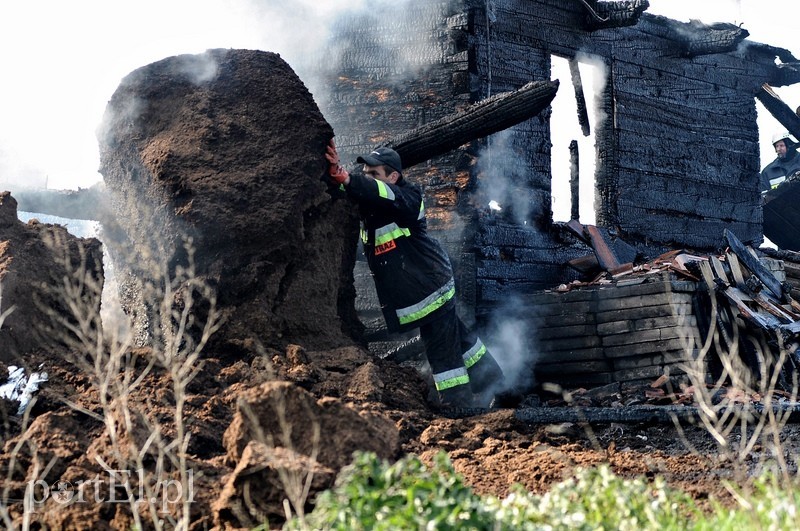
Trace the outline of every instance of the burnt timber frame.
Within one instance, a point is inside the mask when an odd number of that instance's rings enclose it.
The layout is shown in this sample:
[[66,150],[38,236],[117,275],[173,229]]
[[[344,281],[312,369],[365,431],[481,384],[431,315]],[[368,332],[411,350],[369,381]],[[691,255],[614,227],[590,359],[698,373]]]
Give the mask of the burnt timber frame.
[[[617,3],[631,13],[619,22],[592,23],[587,5],[609,9],[611,2],[586,2],[579,0],[420,0],[408,3],[397,16],[343,20],[334,37],[340,49],[339,62],[328,64],[328,95],[319,103],[337,133],[337,144],[347,161],[361,152],[501,92],[513,91],[533,80],[550,80],[552,55],[574,60],[589,56],[603,65],[605,80],[597,105],[606,119],[591,125],[596,138],[595,208],[597,225],[618,235],[649,257],[678,246],[705,253],[724,246],[723,230],[728,229],[750,245],[763,241],[758,174],[760,170],[756,98],[764,83],[779,87],[800,80],[788,51],[748,41],[746,30],[725,24],[688,24],[646,13],[647,1]],[[578,278],[566,262],[586,254],[587,246],[553,223],[551,204],[551,148],[549,112],[544,112],[499,134],[476,140],[408,169],[407,178],[424,186],[430,229],[445,244],[456,265],[462,302],[480,316],[509,298],[532,293]],[[488,209],[487,204],[500,189],[513,201],[501,214]],[[396,44],[387,46],[385,36],[393,36]]]

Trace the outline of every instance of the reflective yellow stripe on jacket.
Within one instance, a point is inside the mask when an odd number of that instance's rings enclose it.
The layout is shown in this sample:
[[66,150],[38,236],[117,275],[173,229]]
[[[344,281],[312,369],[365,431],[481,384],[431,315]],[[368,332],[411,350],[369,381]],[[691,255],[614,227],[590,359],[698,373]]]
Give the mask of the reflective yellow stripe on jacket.
[[395,195],[391,188],[385,183],[376,179],[374,182],[377,184],[378,189],[378,193],[381,198],[387,199],[391,201],[395,201]]
[[452,370],[441,372],[433,375],[435,386],[438,391],[442,391],[448,389],[461,385],[468,384],[470,381],[466,368],[461,367]]
[[[403,236],[409,237],[411,234],[410,229],[399,227],[395,222],[391,224],[375,229],[375,240],[374,245],[378,246],[383,244],[398,237]],[[379,193],[381,190],[381,197],[394,199],[394,194],[390,188],[380,181],[375,181],[379,183]],[[368,243],[368,232],[362,223],[360,231],[361,240],[364,244]],[[417,220],[425,219],[425,212],[424,201],[421,201]]]
[[478,338],[473,346],[467,351],[462,355],[466,368],[470,368],[474,365],[483,357],[487,350],[485,346],[479,338]]
[[451,278],[446,284],[435,291],[420,302],[405,308],[396,309],[396,313],[399,320],[400,324],[407,324],[421,319],[447,303],[455,295],[455,288],[454,279]]
[[400,227],[395,223],[391,223],[391,224],[381,227],[375,230],[375,240],[374,245],[379,246],[397,238],[405,236],[407,237],[411,234],[409,229]]

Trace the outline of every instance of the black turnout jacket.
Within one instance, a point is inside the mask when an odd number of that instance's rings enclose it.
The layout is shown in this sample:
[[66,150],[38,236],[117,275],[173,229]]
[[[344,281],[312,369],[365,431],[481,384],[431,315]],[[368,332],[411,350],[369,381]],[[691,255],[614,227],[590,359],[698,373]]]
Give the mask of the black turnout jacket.
[[763,168],[760,178],[760,184],[762,192],[775,188],[783,181],[783,177],[788,178],[800,171],[800,154],[794,150],[790,150],[784,159],[777,158],[765,167]]
[[439,242],[428,235],[422,191],[419,187],[402,179],[396,184],[388,184],[354,172],[346,189],[347,194],[358,203],[361,221],[361,238],[365,255],[372,273],[387,326],[392,331],[406,331],[430,322],[455,304],[455,288],[453,274],[449,258]]

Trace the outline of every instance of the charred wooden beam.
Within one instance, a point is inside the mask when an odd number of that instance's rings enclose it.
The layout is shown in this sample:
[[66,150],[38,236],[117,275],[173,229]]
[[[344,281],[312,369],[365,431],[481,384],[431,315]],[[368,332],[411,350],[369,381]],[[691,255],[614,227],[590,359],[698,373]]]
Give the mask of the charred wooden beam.
[[649,0],[627,0],[615,1],[579,0],[583,5],[587,12],[586,23],[586,29],[591,31],[596,29],[623,27],[636,25],[641,15],[649,6]]
[[569,67],[577,104],[578,119],[582,130],[583,135],[588,137],[590,134],[590,128],[586,103],[578,61],[574,58],[569,61]]
[[585,229],[589,237],[593,249],[600,265],[604,270],[609,271],[618,268],[621,264],[601,232],[596,226],[586,224]]
[[555,96],[559,86],[558,80],[551,81],[533,81],[513,92],[501,93],[474,104],[462,111],[449,115],[399,136],[393,138],[385,145],[394,149],[400,154],[405,167],[410,167],[452,150],[468,142],[506,129],[535,116],[547,108]]
[[736,49],[740,42],[749,36],[749,32],[739,26],[727,23],[718,23],[707,25],[695,19],[688,23],[679,23],[681,28],[676,30],[676,35],[683,44],[685,56],[689,57],[730,52]]
[[782,125],[796,138],[800,138],[800,118],[772,89],[768,84],[764,84],[760,90],[756,93],[756,97],[773,116]]
[[578,220],[580,211],[579,204],[579,154],[578,143],[576,140],[572,140],[569,145],[570,161],[570,181],[571,203],[571,220]]
[[793,54],[792,52],[784,48],[763,44],[758,45],[762,50],[764,49],[768,50],[776,56],[781,62],[785,64],[796,63],[800,62]]
[[[679,405],[630,405],[623,407],[525,407],[514,410],[514,417],[529,424],[553,424],[567,422],[584,424],[603,423],[667,423],[696,424],[702,416],[696,407],[681,404]],[[740,415],[742,419],[747,414],[747,408],[752,408],[761,416],[769,409],[760,403],[745,406],[737,404],[720,408],[717,415]],[[787,419],[788,422],[800,422],[800,408],[795,405],[780,403],[770,408],[775,414]]]
[[800,82],[800,62],[795,60],[791,62],[786,62],[776,65],[775,73],[770,79],[770,84],[774,86],[788,86]]

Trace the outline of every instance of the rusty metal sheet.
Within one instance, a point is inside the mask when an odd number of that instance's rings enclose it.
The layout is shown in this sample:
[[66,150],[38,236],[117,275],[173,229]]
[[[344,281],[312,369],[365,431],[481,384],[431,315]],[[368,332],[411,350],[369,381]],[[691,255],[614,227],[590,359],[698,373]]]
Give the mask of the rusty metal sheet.
[[602,235],[598,228],[592,225],[586,225],[585,229],[589,236],[592,247],[602,268],[608,271],[619,268],[621,264]]

